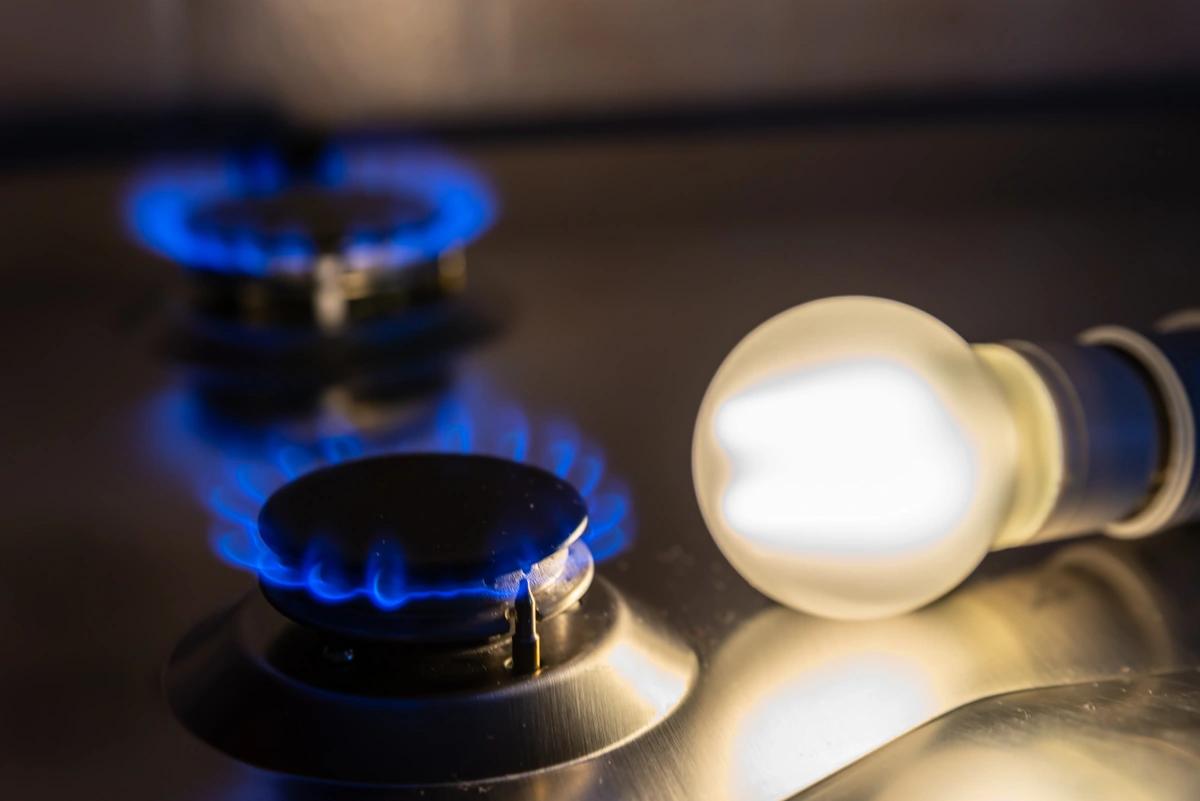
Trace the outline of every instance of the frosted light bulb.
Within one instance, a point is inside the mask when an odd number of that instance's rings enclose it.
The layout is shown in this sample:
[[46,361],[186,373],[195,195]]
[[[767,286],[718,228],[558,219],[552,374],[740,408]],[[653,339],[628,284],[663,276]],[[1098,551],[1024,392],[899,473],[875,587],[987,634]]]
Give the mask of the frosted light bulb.
[[[1126,329],[1099,329],[1084,336],[1093,344],[1042,347],[1025,343],[971,346],[937,319],[904,304],[875,298],[845,297],[811,302],[778,315],[751,332],[725,359],[704,397],[693,438],[693,474],[699,505],[715,541],[735,568],[762,593],[795,608],[830,617],[865,618],[897,614],[929,603],[961,582],[990,549],[1107,527],[1117,535],[1148,534],[1200,506],[1192,464],[1196,444],[1191,402],[1180,376],[1200,372],[1197,333],[1174,334],[1167,350]],[[1166,428],[1173,434],[1166,449],[1159,446]]]

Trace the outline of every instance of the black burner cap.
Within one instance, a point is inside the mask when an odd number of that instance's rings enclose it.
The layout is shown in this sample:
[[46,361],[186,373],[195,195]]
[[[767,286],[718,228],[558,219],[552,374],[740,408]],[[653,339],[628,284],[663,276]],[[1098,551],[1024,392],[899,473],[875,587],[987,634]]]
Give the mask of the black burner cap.
[[276,491],[265,504],[257,520],[263,541],[286,565],[301,566],[315,550],[347,576],[360,578],[380,540],[388,540],[400,545],[406,583],[429,586],[491,579],[525,569],[561,550],[581,535],[587,521],[586,503],[572,486],[540,468],[488,456],[448,454],[402,454],[351,461],[302,476]]

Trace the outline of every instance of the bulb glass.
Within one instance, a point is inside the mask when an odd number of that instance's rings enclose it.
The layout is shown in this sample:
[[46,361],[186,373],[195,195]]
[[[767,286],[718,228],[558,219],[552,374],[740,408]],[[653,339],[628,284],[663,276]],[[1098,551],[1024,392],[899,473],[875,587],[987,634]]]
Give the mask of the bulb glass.
[[937,319],[901,303],[863,296],[814,301],[782,313],[755,329],[730,353],[711,383],[698,416],[693,443],[693,475],[700,508],[718,546],[742,576],[768,596],[797,609],[837,618],[867,618],[899,613],[927,604],[959,583],[976,566],[1010,516],[1016,484],[1017,438],[1012,412],[1000,383],[971,347]]

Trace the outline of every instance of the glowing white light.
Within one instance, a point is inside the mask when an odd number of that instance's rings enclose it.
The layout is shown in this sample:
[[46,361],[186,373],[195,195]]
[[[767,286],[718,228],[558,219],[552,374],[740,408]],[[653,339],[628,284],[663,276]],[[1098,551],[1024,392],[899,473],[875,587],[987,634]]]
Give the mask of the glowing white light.
[[884,552],[916,547],[941,537],[961,520],[972,497],[975,474],[973,453],[958,423],[924,380],[896,362],[877,358],[813,367],[769,379],[726,400],[716,412],[716,437],[728,456],[731,473],[724,497],[724,515],[743,535],[760,544],[795,551],[823,550]]
[[693,477],[700,509],[716,543],[738,572],[762,592],[794,608],[832,617],[863,618],[897,614],[928,603],[959,583],[977,564],[1012,515],[1017,456],[1015,425],[1002,385],[969,344],[935,318],[902,304],[873,298],[851,297],[814,301],[775,316],[755,329],[729,354],[713,378],[698,414],[693,443]]

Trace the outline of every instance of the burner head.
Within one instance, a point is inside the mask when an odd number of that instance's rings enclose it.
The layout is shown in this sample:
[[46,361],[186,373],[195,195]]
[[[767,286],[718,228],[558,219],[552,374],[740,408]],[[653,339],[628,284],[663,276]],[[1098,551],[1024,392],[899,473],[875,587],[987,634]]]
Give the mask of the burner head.
[[258,149],[224,158],[211,157],[148,168],[134,180],[126,203],[131,232],[149,248],[186,266],[194,281],[194,310],[203,321],[255,326],[307,328],[339,336],[365,322],[388,318],[461,292],[465,285],[464,248],[488,228],[495,216],[495,201],[485,179],[469,166],[431,148],[372,146],[331,146],[302,154]]
[[527,576],[543,617],[551,616],[577,600],[589,584],[593,568],[588,550],[578,539],[587,525],[587,507],[573,486],[537,467],[488,456],[452,454],[403,454],[351,461],[304,475],[281,488],[269,498],[258,516],[261,539],[279,560],[280,570],[263,573],[263,593],[281,611],[299,622],[352,637],[418,641],[465,641],[507,634],[510,630],[509,610],[521,579]]

